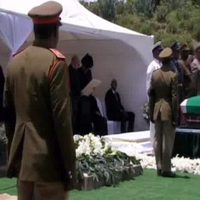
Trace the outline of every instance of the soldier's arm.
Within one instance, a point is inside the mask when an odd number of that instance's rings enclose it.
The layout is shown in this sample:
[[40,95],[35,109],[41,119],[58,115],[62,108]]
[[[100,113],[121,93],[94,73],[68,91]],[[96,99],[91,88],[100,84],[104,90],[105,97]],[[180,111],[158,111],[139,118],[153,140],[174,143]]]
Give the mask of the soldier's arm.
[[7,77],[6,80],[4,96],[4,106],[5,110],[4,115],[5,125],[6,135],[8,140],[8,144],[7,146],[8,150],[8,154],[9,156],[10,149],[14,134],[15,128],[16,117],[14,103],[13,93],[11,91],[11,86],[9,81],[9,77]]
[[178,102],[177,98],[178,90],[178,78],[176,73],[172,79],[171,88],[172,105],[172,121],[173,125],[176,125],[178,112]]
[[155,96],[154,85],[154,81],[152,76],[150,83],[151,83],[150,86],[148,93],[149,97],[149,115],[151,122],[155,123],[154,122],[153,116],[154,110]]
[[66,177],[67,181],[71,182],[75,179],[74,175],[75,171],[75,147],[73,139],[71,119],[71,104],[69,94],[69,77],[66,63],[64,61],[60,60],[53,67],[53,69],[50,69],[51,75],[49,78],[50,84],[50,94],[52,110],[55,130],[56,138],[57,136],[58,147],[60,150],[62,161],[66,171]]

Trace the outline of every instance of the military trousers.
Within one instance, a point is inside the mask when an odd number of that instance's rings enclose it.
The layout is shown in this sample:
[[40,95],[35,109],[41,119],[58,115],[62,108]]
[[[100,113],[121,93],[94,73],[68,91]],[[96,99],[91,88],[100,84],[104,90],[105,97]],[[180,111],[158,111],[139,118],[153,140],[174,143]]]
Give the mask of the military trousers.
[[24,181],[18,180],[17,184],[18,188],[18,200],[66,200],[68,199],[67,195],[68,195],[67,191],[64,190],[64,186],[63,183],[59,182],[53,182],[49,183]]
[[166,121],[156,120],[155,123],[155,127],[154,146],[153,144],[155,156],[157,168],[163,172],[167,172],[171,171],[171,159],[172,153],[175,137],[175,127],[173,126],[171,121]]

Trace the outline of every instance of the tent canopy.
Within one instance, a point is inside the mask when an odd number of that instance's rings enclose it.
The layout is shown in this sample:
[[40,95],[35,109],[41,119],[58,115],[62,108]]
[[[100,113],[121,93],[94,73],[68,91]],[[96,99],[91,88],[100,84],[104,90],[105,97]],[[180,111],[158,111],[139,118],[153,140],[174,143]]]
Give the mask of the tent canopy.
[[[134,111],[136,115],[136,130],[143,130],[145,126],[142,117],[142,107],[146,99],[145,88],[145,76],[146,68],[150,60],[152,59],[151,50],[153,43],[153,36],[147,36],[109,22],[95,15],[86,9],[76,0],[56,0],[63,5],[63,11],[61,15],[62,23],[60,35],[60,41],[58,47],[66,56],[69,62],[70,57],[74,54],[76,54],[81,57],[88,52],[92,55],[94,60],[93,77],[102,80],[102,84],[96,91],[101,100],[103,101],[106,90],[110,87],[110,82],[112,78],[116,78],[118,81],[118,90],[121,96],[125,109]],[[20,0],[16,1],[8,0],[0,0],[0,54],[1,64],[5,67],[10,55],[16,53],[21,46],[27,46],[33,40],[32,31],[32,21],[27,15],[28,11],[33,7],[45,2],[47,0]]]

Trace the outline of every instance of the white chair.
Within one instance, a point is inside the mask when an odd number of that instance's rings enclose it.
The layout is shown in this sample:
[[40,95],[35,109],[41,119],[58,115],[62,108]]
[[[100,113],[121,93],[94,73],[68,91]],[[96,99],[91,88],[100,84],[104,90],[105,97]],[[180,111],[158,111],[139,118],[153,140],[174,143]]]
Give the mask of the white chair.
[[116,134],[121,133],[121,122],[117,121],[114,121],[108,120],[106,114],[106,108],[105,103],[100,101],[97,97],[95,97],[97,102],[97,105],[100,111],[100,112],[102,115],[103,116],[107,119],[107,122],[108,133],[109,135],[112,134]]

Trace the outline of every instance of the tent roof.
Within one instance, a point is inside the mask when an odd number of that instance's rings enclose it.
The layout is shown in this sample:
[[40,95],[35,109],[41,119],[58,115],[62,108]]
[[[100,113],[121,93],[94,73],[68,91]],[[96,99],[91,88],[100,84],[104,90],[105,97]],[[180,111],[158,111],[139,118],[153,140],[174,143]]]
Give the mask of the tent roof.
[[[126,33],[137,35],[144,36],[143,34],[133,31],[114,24],[99,17],[89,11],[84,7],[76,0],[55,0],[58,2],[62,4],[63,6],[63,11],[61,14],[62,22],[68,24],[76,25],[89,28],[95,30],[108,30],[108,31],[112,30],[115,32]],[[32,1],[28,0],[15,1],[11,0],[0,0],[0,8],[3,10],[10,12],[15,12],[20,14],[27,15],[28,11],[33,7],[42,3],[46,1],[47,0],[36,0]]]
[[[137,50],[139,54],[145,58],[144,52],[144,48],[150,50],[153,43],[153,36],[147,36],[142,34],[114,24],[99,17],[89,11],[85,8],[76,0],[55,0],[63,5],[63,11],[61,15],[63,26],[60,28],[65,32],[61,35],[60,40],[65,40],[102,39],[115,39],[120,40],[131,46]],[[42,3],[47,0],[20,0],[16,1],[10,0],[0,0],[0,36],[5,42],[8,47],[12,53],[15,53],[26,40],[32,31],[32,23],[31,19],[27,15],[28,11],[33,7]],[[21,31],[23,27],[23,32]]]
[[[110,83],[110,78],[116,78],[119,83],[119,90],[122,96],[127,98],[122,99],[127,108],[127,109],[134,110],[136,117],[136,129],[138,125],[143,131],[146,123],[142,123],[141,108],[146,98],[145,87],[145,81],[146,67],[152,58],[151,49],[153,45],[153,37],[144,35],[109,22],[95,15],[86,9],[76,0],[56,0],[63,5],[63,11],[61,15],[63,25],[61,28],[58,47],[70,60],[70,56],[75,53],[79,56],[83,56],[87,52],[91,53],[95,61],[95,67],[93,70],[93,76],[102,81],[102,83],[98,90],[98,96],[103,99],[104,93]],[[10,54],[15,52],[24,44],[26,47],[32,39],[32,21],[27,15],[28,11],[33,7],[45,2],[47,0],[0,0],[0,64],[6,67]]]

